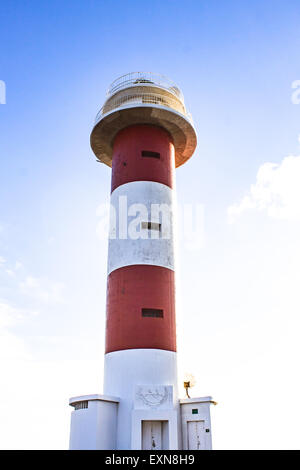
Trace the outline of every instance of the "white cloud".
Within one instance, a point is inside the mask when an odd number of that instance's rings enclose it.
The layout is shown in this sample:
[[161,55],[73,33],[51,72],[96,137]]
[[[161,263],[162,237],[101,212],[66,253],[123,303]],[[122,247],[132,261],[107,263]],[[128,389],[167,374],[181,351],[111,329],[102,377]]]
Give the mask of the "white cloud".
[[7,269],[6,272],[10,277],[15,277],[15,272],[13,270],[9,269]]
[[11,307],[8,303],[4,301],[0,301],[0,333],[2,329],[12,325],[15,323],[16,311],[13,307]]
[[232,222],[243,213],[250,210],[265,211],[269,217],[277,219],[296,221],[300,221],[300,156],[288,156],[282,160],[281,164],[269,163],[262,164],[257,172],[256,183],[251,185],[249,193],[244,196],[240,203],[229,206],[228,211],[229,221]]
[[[16,261],[13,267],[11,265],[9,268],[5,269],[5,272],[11,277],[15,277],[17,272],[23,268],[22,262]],[[3,268],[9,264],[6,259],[2,256],[0,256],[0,267],[2,267]]]
[[[68,449],[68,442],[71,410],[68,404],[68,400],[71,396],[89,393],[96,393],[99,387],[97,374],[98,360],[79,360],[36,360],[26,340],[11,330],[12,328],[36,313],[15,307],[6,300],[0,298],[0,397],[0,449]],[[35,287],[39,284],[34,281],[28,282]]]
[[[24,359],[29,358],[29,356],[23,340],[14,334],[10,332],[10,328],[26,320],[28,318],[39,313],[35,311],[31,311],[14,307],[8,302],[6,300],[0,299],[0,361],[7,360]],[[2,364],[2,371],[3,369],[3,362]]]
[[13,326],[20,321],[30,316],[39,314],[36,311],[23,309],[14,307],[8,302],[0,298],[0,334],[5,328]]
[[16,261],[15,265],[15,269],[16,271],[22,268],[23,268],[23,264],[21,262],[17,261]]
[[7,361],[0,361],[1,373],[0,381],[1,387],[0,416],[0,449],[9,450],[23,449],[44,450],[68,449],[71,409],[67,401],[71,396],[92,393],[98,393],[99,385],[95,372],[99,361],[64,360],[54,361],[39,361],[35,359],[18,358]]
[[43,302],[62,302],[62,292],[64,285],[60,283],[47,280],[42,280],[31,276],[27,276],[23,281],[18,284],[22,293]]
[[[67,399],[81,391],[82,381],[91,384],[91,392],[98,391],[93,380],[93,371],[96,367],[94,362],[88,361],[61,361],[37,361],[31,353],[27,343],[21,336],[11,331],[12,328],[36,313],[15,307],[6,300],[0,298],[0,397],[0,449],[67,449],[70,420],[70,410]],[[78,367],[80,371],[80,377],[78,377]]]

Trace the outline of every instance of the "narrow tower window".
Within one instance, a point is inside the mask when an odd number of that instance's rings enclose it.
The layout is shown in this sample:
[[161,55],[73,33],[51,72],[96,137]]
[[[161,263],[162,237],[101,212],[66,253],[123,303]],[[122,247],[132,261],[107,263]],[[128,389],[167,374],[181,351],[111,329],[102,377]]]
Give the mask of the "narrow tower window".
[[158,152],[156,152],[144,150],[141,153],[142,157],[150,157],[159,159],[160,157],[160,153]]
[[142,308],[142,316],[145,317],[150,317],[163,318],[163,310],[161,309],[146,308]]
[[143,229],[150,230],[154,230],[161,231],[161,225],[160,223],[152,222],[142,222],[141,224],[141,228]]

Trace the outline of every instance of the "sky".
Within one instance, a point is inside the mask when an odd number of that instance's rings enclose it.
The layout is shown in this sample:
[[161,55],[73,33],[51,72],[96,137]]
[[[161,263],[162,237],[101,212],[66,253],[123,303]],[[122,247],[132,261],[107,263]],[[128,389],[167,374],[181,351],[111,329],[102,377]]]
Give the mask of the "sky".
[[68,449],[70,418],[69,396],[102,392],[106,283],[107,241],[99,232],[102,205],[109,202],[110,168],[97,163],[89,144],[89,136],[109,84],[118,77],[131,71],[151,71],[165,75],[177,83],[183,92],[188,110],[192,113],[198,136],[198,146],[193,157],[176,171],[178,209],[185,204],[201,208],[201,229],[197,235],[199,243],[191,243],[184,236],[179,243],[177,330],[180,394],[185,371],[197,378],[191,396],[211,395],[219,404],[211,409],[213,445],[215,449],[299,449],[300,389],[299,367],[300,259],[300,5],[298,0],[171,0],[144,2],[133,0],[44,0],[8,0],[0,5],[0,413],[0,449]]

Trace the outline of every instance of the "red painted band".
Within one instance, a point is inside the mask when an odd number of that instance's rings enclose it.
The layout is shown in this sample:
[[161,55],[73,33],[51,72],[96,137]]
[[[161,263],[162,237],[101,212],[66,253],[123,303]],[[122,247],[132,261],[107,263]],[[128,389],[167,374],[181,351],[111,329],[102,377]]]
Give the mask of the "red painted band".
[[[115,270],[108,276],[107,297],[106,342],[106,353],[126,349],[151,348],[176,351],[175,297],[174,292],[174,272],[163,267],[148,265],[132,265]],[[156,309],[163,310],[163,317],[142,317],[142,309]]]
[[[171,138],[167,131],[159,127],[148,125],[134,125],[121,130],[117,135],[114,141],[112,163],[112,178],[111,191],[123,184],[135,181],[152,181],[164,184],[172,188],[173,184],[175,169],[175,159],[174,146]],[[156,153],[160,154],[160,158],[146,156],[142,156],[143,151]]]

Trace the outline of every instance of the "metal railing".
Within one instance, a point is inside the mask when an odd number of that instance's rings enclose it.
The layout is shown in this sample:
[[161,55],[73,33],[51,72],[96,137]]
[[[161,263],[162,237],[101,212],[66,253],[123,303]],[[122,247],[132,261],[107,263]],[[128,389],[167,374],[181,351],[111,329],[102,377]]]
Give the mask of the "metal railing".
[[167,107],[176,111],[182,114],[188,118],[192,122],[191,114],[187,112],[183,104],[179,101],[168,96],[161,95],[148,93],[140,93],[138,94],[129,94],[121,97],[117,99],[112,99],[103,106],[98,113],[96,117],[96,123],[104,115],[117,108],[124,106],[131,105],[148,104],[152,104]]
[[107,96],[109,97],[119,91],[128,87],[135,86],[140,86],[147,85],[158,86],[167,90],[172,93],[176,96],[183,102],[183,96],[180,90],[177,85],[166,77],[165,76],[149,72],[133,72],[122,76],[118,78],[112,83],[107,91]]

